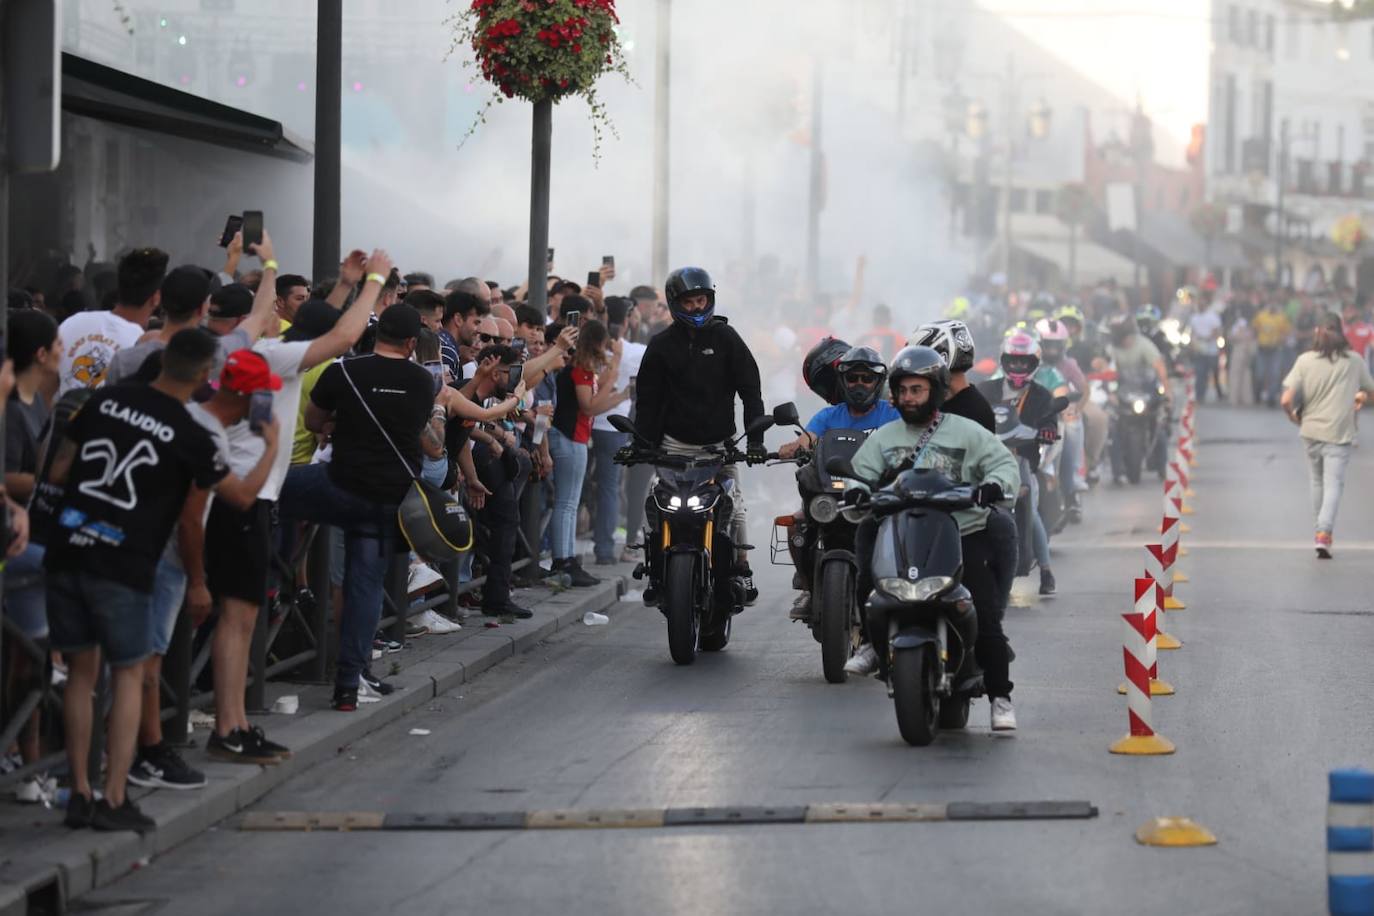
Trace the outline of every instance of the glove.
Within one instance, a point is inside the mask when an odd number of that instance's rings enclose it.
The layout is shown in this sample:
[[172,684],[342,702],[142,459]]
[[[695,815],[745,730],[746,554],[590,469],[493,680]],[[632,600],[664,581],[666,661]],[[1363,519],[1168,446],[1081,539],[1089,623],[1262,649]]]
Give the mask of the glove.
[[974,504],[980,507],[988,507],[1004,501],[1005,496],[1000,485],[994,482],[988,482],[978,486],[974,493]]
[[1047,445],[1051,445],[1058,441],[1060,437],[1055,427],[1046,427],[1039,430],[1037,436],[1040,443]]
[[768,453],[764,445],[760,443],[750,443],[747,449],[746,456],[746,462],[750,465],[756,465],[765,464],[769,459]]
[[632,446],[626,445],[617,450],[613,456],[613,462],[617,464],[628,464],[634,457],[635,451]]

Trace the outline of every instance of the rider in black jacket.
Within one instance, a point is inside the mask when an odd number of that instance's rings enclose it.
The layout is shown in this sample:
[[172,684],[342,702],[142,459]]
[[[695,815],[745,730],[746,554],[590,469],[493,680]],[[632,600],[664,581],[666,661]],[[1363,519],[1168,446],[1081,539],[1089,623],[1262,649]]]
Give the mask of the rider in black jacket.
[[[743,402],[745,425],[764,414],[760,373],[756,361],[745,342],[723,317],[715,316],[715,288],[708,272],[691,266],[672,272],[664,288],[673,324],[650,340],[637,377],[636,426],[647,445],[690,454],[694,449],[721,444],[736,437],[735,397]],[[736,545],[747,545],[745,508],[736,467],[727,465],[724,473],[736,482],[731,535]],[[745,550],[737,551],[736,574],[744,586],[748,605],[758,598]],[[762,463],[767,458],[761,433],[748,441],[749,463]]]

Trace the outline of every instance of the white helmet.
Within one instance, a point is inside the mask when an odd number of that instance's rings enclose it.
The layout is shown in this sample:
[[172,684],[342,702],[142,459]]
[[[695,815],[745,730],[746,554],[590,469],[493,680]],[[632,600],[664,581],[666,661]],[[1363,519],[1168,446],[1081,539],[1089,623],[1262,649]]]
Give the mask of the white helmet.
[[910,338],[909,344],[913,346],[926,346],[935,350],[942,356],[951,372],[966,372],[974,366],[975,351],[973,338],[966,324],[962,321],[954,319],[943,319],[922,324]]

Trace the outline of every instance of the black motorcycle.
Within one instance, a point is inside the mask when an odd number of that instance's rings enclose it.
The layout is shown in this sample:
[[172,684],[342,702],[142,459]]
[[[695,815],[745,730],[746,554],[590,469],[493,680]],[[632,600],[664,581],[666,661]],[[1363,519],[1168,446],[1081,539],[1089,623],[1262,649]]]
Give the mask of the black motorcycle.
[[1152,376],[1148,379],[1118,379],[1113,399],[1111,452],[1114,476],[1123,476],[1132,484],[1140,483],[1143,469],[1155,471],[1163,479],[1166,474],[1168,420],[1165,391]]
[[617,456],[620,465],[653,464],[658,477],[646,502],[645,561],[634,570],[634,579],[648,579],[659,595],[658,604],[667,621],[670,655],[678,665],[692,664],[698,651],[720,651],[729,643],[732,618],[744,608],[745,594],[733,572],[737,547],[727,531],[733,512],[732,481],[720,476],[725,465],[745,463],[746,455],[737,448],[740,441],[780,423],[793,426],[798,422],[794,405],[780,405],[772,416],[757,417],[739,440],[706,450],[700,457],[686,457],[647,447],[628,418],[613,416],[608,420],[619,431],[633,436],[628,456]]
[[[900,734],[911,746],[930,745],[939,730],[965,728],[971,699],[984,693],[982,676],[973,657],[978,624],[970,593],[961,583],[963,564],[961,534],[952,512],[975,506],[973,486],[957,484],[935,469],[904,470],[889,484],[847,510],[855,521],[868,514],[879,523],[871,569],[874,589],[866,604],[868,633],[879,659],[879,676],[885,680],[894,703]],[[834,458],[829,465],[832,474],[858,479],[848,461]]]
[[813,461],[797,470],[797,480],[805,511],[805,519],[795,524],[791,515],[779,520],[791,525],[790,535],[805,560],[798,563],[799,585],[812,595],[808,624],[814,637],[821,645],[823,674],[828,683],[844,683],[847,679],[845,665],[857,647],[860,622],[856,591],[858,568],[854,550],[856,525],[841,514],[841,500],[847,484],[826,469],[827,462],[835,458],[850,460],[870,434],[866,431],[833,429],[826,432],[816,444]]

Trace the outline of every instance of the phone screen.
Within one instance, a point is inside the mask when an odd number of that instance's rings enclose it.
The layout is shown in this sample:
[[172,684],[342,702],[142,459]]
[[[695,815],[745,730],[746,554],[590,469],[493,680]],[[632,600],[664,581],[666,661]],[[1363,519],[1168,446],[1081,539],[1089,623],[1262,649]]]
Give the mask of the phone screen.
[[263,211],[244,211],[242,227],[243,235],[243,244],[245,252],[251,251],[251,246],[258,244],[263,240]]
[[523,364],[516,363],[509,366],[509,376],[507,386],[507,390],[513,393],[521,381],[523,369]]
[[605,255],[602,260],[603,266],[614,268],[615,264],[614,256],[610,255]]
[[554,263],[555,255],[555,247],[547,247],[547,262],[550,266]]
[[442,361],[431,361],[424,363],[425,368],[430,372],[434,379],[435,390],[436,394],[443,388],[443,365]]
[[231,215],[227,217],[225,226],[219,243],[219,247],[226,248],[232,242],[234,235],[238,233],[243,225],[243,218],[238,215]]
[[249,416],[250,429],[254,432],[260,432],[272,419],[272,393],[268,391],[256,391],[250,396]]
[[566,324],[568,327],[577,328],[580,326],[580,321],[581,315],[580,311],[569,311],[566,316]]
[[599,271],[588,271],[587,286],[600,288],[601,279]]

